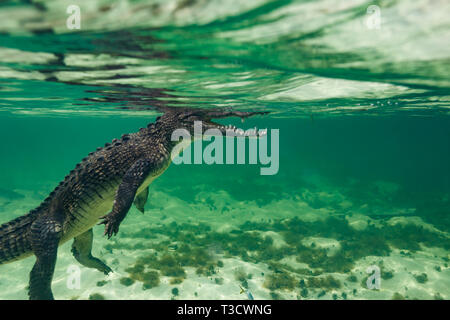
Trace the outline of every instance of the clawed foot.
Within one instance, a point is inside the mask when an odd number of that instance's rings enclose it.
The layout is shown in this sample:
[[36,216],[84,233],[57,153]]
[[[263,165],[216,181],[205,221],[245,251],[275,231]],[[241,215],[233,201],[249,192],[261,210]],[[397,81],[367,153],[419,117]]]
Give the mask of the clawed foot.
[[99,225],[104,224],[105,224],[105,228],[104,235],[107,235],[109,240],[110,239],[112,235],[116,235],[118,233],[119,229],[120,221],[111,213],[110,213],[106,215],[99,218],[104,220],[99,223]]
[[97,268],[100,272],[102,272],[106,275],[107,275],[112,272],[114,271],[107,265],[100,260],[99,259],[97,260],[101,263],[100,264]]

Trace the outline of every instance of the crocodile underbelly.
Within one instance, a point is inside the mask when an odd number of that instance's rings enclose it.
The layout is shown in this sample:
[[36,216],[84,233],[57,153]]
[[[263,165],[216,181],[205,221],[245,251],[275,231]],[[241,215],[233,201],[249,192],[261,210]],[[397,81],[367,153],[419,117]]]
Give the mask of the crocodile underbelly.
[[91,196],[91,198],[78,206],[75,210],[68,215],[68,219],[65,220],[63,237],[61,240],[61,244],[87,231],[100,222],[100,218],[110,212],[113,206],[116,189],[117,188],[111,189],[95,195]]
[[[70,213],[69,218],[65,221],[64,228],[64,233],[60,243],[61,244],[87,231],[100,222],[100,218],[110,212],[113,206],[115,196],[118,186],[99,193],[95,193],[91,195],[88,201],[84,201],[84,203],[72,213]],[[137,190],[136,196],[151,184],[162,172],[157,172],[159,173],[149,176]]]

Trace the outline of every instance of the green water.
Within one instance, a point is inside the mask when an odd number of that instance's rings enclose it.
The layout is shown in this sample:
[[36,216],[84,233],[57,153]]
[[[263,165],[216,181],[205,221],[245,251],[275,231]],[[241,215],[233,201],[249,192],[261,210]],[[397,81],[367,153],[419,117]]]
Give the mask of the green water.
[[[78,162],[90,152],[125,133],[134,132],[154,121],[160,113],[154,107],[209,107],[267,111],[271,114],[248,119],[243,124],[236,118],[220,120],[245,129],[255,127],[279,130],[279,169],[276,175],[260,175],[261,165],[173,165],[151,185],[145,216],[132,207],[117,236],[107,241],[100,226],[95,227],[93,254],[106,262],[115,272],[108,276],[79,265],[71,255],[69,242],[60,247],[52,289],[57,299],[249,299],[240,287],[247,289],[255,299],[449,299],[450,206],[449,29],[444,16],[450,5],[444,1],[165,1],[77,1],[81,9],[81,30],[67,30],[66,23],[68,1],[8,1],[0,3],[0,134],[2,142],[0,161],[0,224],[13,219],[36,207]],[[26,288],[34,256],[24,260],[0,266],[0,299],[27,299]],[[366,23],[368,6],[374,4],[381,9],[381,29],[370,29]],[[380,289],[368,289],[369,266],[377,266],[381,272]],[[80,287],[74,288],[68,284],[71,266],[80,267]]]

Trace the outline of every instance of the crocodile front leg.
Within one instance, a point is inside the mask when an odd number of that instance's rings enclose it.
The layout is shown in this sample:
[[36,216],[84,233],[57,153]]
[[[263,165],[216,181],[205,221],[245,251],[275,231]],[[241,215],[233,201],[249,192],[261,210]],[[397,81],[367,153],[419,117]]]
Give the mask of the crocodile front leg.
[[147,187],[137,195],[135,201],[134,199],[134,203],[136,207],[140,212],[144,214],[145,212],[145,205],[148,199],[149,189],[149,187]]
[[141,159],[136,161],[126,173],[123,178],[116,193],[113,207],[110,213],[102,217],[103,221],[98,224],[105,224],[105,230],[104,235],[108,235],[108,240],[113,234],[116,235],[119,229],[120,224],[128,212],[132,204],[139,186],[143,183],[153,167],[153,161],[146,159]]
[[102,272],[106,275],[112,272],[111,268],[107,266],[104,262],[97,258],[92,256],[91,252],[92,248],[93,238],[93,232],[91,228],[89,230],[80,235],[75,237],[74,241],[72,245],[72,252],[76,260],[81,264],[86,267],[90,268],[94,268]]

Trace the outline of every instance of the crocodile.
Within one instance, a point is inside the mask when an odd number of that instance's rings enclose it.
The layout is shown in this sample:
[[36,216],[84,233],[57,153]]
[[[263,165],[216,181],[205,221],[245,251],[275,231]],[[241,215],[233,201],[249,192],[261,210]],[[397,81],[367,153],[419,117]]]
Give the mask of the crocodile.
[[35,255],[36,259],[29,276],[28,297],[33,300],[54,300],[51,286],[57,255],[58,246],[74,238],[71,250],[75,259],[83,266],[96,269],[107,275],[113,271],[105,263],[91,254],[93,239],[93,226],[104,224],[104,235],[109,239],[118,233],[120,224],[126,216],[133,203],[139,211],[144,212],[144,206],[147,201],[150,183],[164,172],[172,161],[172,150],[180,141],[172,141],[172,134],[175,129],[185,129],[194,137],[194,123],[201,121],[202,135],[209,129],[218,129],[221,134],[247,135],[261,136],[263,131],[253,130],[253,135],[231,126],[225,126],[212,120],[230,117],[238,117],[242,119],[267,112],[243,112],[234,110],[187,108],[169,108],[151,124],[135,133],[125,134],[93,152],[83,159],[59,184],[37,208],[0,226],[0,265]]

